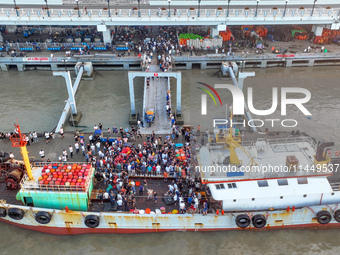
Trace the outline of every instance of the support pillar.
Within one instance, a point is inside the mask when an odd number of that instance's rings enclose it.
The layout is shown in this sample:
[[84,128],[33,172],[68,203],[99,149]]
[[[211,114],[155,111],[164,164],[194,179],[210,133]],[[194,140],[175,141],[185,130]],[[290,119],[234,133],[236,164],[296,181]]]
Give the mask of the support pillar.
[[[247,77],[255,76],[255,72],[239,72],[238,79],[238,86],[242,91],[243,89],[244,79]],[[233,70],[229,70],[229,72],[231,71]]]
[[111,44],[111,31],[110,27],[109,27],[105,25],[97,25],[97,29],[99,32],[103,32],[103,40],[104,44],[108,44],[107,43]]
[[216,37],[219,35],[219,31],[226,31],[226,25],[219,25],[215,26],[212,26],[210,32],[211,37],[215,38]]
[[22,64],[17,64],[18,71],[24,71],[24,67],[26,67]]
[[1,71],[8,71],[8,66],[5,64],[1,64],[0,67],[1,67]]
[[51,64],[51,70],[54,71],[58,71],[58,65],[56,64]]
[[313,25],[312,30],[316,36],[322,36],[322,34],[324,26],[322,25]]
[[[286,67],[292,67],[292,60],[287,60],[286,63]],[[313,60],[313,62],[314,62],[314,61]]]
[[210,36],[214,38],[219,35],[218,26],[212,26],[210,30]]
[[175,76],[177,76],[177,100],[176,98],[177,102],[177,107],[176,111],[177,115],[181,115],[181,73],[179,73]]
[[123,63],[123,69],[125,70],[129,70],[129,64],[127,63]]
[[134,86],[133,81],[135,76],[134,74],[129,72],[128,75],[129,86],[130,98],[131,111],[131,115],[135,115],[136,114],[135,107],[134,89]]
[[78,71],[77,77],[73,87],[72,86],[71,78],[69,70],[68,72],[62,71],[64,72],[53,72],[53,76],[63,76],[66,82],[69,97],[66,102],[65,107],[57,125],[55,132],[58,133],[60,129],[64,124],[67,116],[70,109],[71,107],[72,114],[71,112],[71,117],[73,126],[74,128],[74,123],[79,123],[82,115],[80,111],[77,115],[77,111],[75,99],[75,92],[76,94],[78,88],[84,71],[84,67],[82,66],[81,66]]
[[186,69],[188,70],[192,69],[192,63],[187,62],[186,65]]
[[201,69],[207,69],[207,63],[206,62],[202,62],[200,66]]
[[267,66],[267,61],[263,60],[261,62],[261,68],[266,68]]
[[313,59],[311,60],[309,60],[308,65],[308,67],[313,67],[314,65],[314,61],[316,60]]
[[75,101],[74,90],[72,86],[71,78],[69,70],[68,72],[53,72],[53,75],[56,76],[63,76],[65,79],[68,92],[69,97],[68,100],[70,104],[71,108],[72,114],[77,114],[77,110]]

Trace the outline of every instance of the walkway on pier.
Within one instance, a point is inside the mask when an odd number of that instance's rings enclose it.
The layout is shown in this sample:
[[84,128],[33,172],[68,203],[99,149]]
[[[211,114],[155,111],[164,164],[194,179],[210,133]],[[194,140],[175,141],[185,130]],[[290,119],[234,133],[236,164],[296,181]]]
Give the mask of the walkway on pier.
[[[147,83],[147,78],[145,78],[144,94],[143,111],[143,117],[144,127],[140,129],[142,134],[151,134],[154,130],[155,134],[169,134],[173,131],[171,129],[171,124],[168,115],[166,111],[166,107],[167,99],[166,101],[167,93],[168,89],[169,91],[170,86],[168,81],[169,77],[159,77],[153,75],[160,69],[155,65],[151,65],[149,70],[150,72],[150,84],[148,88]],[[152,123],[150,128],[146,120],[146,111],[149,109],[155,109],[154,113],[155,115],[154,123]],[[157,61],[154,58],[153,61]]]

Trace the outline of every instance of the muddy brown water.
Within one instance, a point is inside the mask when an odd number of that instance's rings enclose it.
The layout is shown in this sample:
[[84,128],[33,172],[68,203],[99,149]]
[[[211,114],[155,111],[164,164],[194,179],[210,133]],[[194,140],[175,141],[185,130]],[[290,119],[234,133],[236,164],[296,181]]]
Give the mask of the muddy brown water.
[[[325,230],[286,230],[255,232],[239,231],[199,233],[195,232],[180,232],[156,234],[138,234],[124,235],[120,234],[102,235],[58,236],[39,233],[17,228],[0,222],[0,254],[7,254],[339,254],[340,244],[340,230],[333,229]],[[269,109],[272,103],[271,92],[272,87],[298,87],[306,88],[311,92],[312,98],[305,106],[313,114],[309,119],[293,106],[288,107],[287,116],[280,116],[280,106],[270,117],[252,116],[256,118],[294,119],[298,121],[298,126],[290,129],[304,131],[319,140],[334,141],[338,149],[340,148],[339,117],[340,73],[338,67],[315,67],[313,68],[278,68],[246,70],[244,71],[256,71],[256,77],[245,79],[245,88],[253,86],[255,107],[262,109]],[[0,101],[2,105],[0,109],[0,131],[12,131],[14,122],[18,119],[24,132],[52,130],[57,124],[67,98],[66,86],[62,77],[52,77],[52,72],[46,71],[18,72],[17,71],[0,72]],[[109,72],[99,71],[93,81],[83,81],[76,97],[77,107],[83,114],[79,129],[84,132],[93,130],[93,125],[101,122],[105,128],[114,126],[123,127],[128,125],[130,106],[127,72]],[[207,97],[209,115],[201,116],[201,90],[196,87],[201,87],[197,82],[211,84],[231,83],[230,79],[220,79],[215,75],[216,69],[206,70],[194,69],[182,72],[182,111],[185,122],[195,125],[201,124],[203,130],[212,128],[213,118],[223,118],[227,115],[225,106],[232,102],[230,93],[219,89],[223,106],[215,105],[211,98]],[[135,80],[136,108],[141,112],[143,87],[142,80]],[[268,128],[271,130],[288,131],[279,124],[274,128],[266,125],[260,129]],[[175,94],[175,80],[171,88]],[[72,127],[66,127],[66,130],[72,131]]]

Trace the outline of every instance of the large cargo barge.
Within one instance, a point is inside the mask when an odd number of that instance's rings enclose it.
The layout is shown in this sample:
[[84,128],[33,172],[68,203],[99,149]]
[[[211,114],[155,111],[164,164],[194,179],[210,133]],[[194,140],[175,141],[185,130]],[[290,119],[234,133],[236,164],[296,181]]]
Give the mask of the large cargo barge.
[[[298,137],[283,139],[260,139],[255,142],[246,142],[231,128],[220,131],[209,142],[206,146],[193,146],[190,152],[197,155],[197,162],[194,167],[195,171],[189,179],[184,176],[190,173],[183,171],[182,175],[168,177],[169,182],[165,182],[164,175],[157,172],[153,176],[147,177],[137,170],[130,175],[123,171],[117,172],[112,176],[113,190],[117,190],[116,199],[126,191],[123,181],[128,180],[128,185],[134,184],[136,190],[147,181],[159,192],[160,198],[157,202],[153,193],[147,198],[142,193],[135,194],[134,203],[128,207],[101,196],[107,188],[98,180],[94,166],[90,163],[69,164],[60,162],[32,164],[28,162],[25,138],[17,125],[17,133],[10,137],[13,145],[21,148],[24,160],[23,162],[8,158],[8,154],[2,154],[1,170],[7,174],[5,183],[0,184],[5,191],[0,194],[0,221],[23,228],[53,234],[66,235],[92,233],[137,233],[179,231],[259,230],[266,230],[288,228],[340,228],[340,210],[338,206],[340,199],[339,184],[330,182],[329,177],[338,170],[338,165],[330,163],[329,150],[333,143],[317,143],[309,137]],[[129,153],[126,145],[122,146],[124,157]],[[184,152],[180,146],[174,150],[180,155]],[[193,193],[191,184],[198,188]],[[16,180],[20,189],[16,191]],[[180,187],[180,191],[176,192],[176,187]]]

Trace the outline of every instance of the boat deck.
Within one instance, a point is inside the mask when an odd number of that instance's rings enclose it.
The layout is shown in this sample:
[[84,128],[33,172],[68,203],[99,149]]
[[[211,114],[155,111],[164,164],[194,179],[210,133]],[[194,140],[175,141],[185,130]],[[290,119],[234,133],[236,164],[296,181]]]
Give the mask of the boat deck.
[[[178,203],[176,206],[174,202],[168,204],[163,200],[164,195],[168,189],[168,185],[173,181],[169,178],[168,183],[165,183],[162,177],[146,177],[147,183],[149,188],[153,189],[153,191],[157,192],[157,203],[155,203],[154,199],[150,200],[147,200],[147,193],[145,190],[143,195],[139,196],[139,187],[136,187],[136,193],[134,197],[136,198],[136,208],[145,210],[147,208],[151,209],[151,211],[155,211],[155,209],[165,208],[166,212],[170,212],[174,210],[178,210],[179,208]],[[89,211],[98,212],[106,212],[125,211],[124,204],[121,209],[119,208],[111,207],[110,201],[104,201],[102,205],[99,197],[100,193],[105,190],[107,186],[102,182],[94,182],[94,188],[91,195],[91,200],[89,208]],[[5,183],[0,183],[0,200],[5,200],[9,204],[18,205],[22,205],[21,201],[16,201],[16,195],[19,190],[7,190]],[[210,207],[209,211],[212,212],[212,210],[221,209],[219,202],[214,200],[206,191],[200,191],[206,195],[206,199],[209,201]],[[137,182],[143,182],[144,178],[143,176],[135,176],[130,178]],[[183,180],[183,193],[187,194],[189,189]],[[199,207],[199,209],[203,208],[202,204],[205,200],[203,194]],[[132,209],[129,203],[128,210]]]
[[[148,189],[153,189],[153,191],[157,193],[157,203],[155,203],[154,199],[150,200],[147,200],[147,193],[148,192],[144,191],[143,195],[139,196],[139,186],[136,186],[136,193],[134,196],[136,199],[136,204],[137,209],[144,209],[148,208],[152,211],[161,207],[165,208],[167,212],[174,210],[178,210],[178,205],[173,204],[166,204],[163,199],[164,195],[168,191],[168,186],[171,182],[171,178],[166,184],[163,180],[163,178],[157,177],[151,177],[147,178]],[[90,210],[93,211],[105,211],[112,210],[111,206],[109,201],[104,201],[104,204],[100,204],[99,195],[101,191],[105,190],[102,182],[96,184],[92,193],[92,196],[98,192],[97,198],[91,199],[91,203]],[[131,177],[135,182],[140,181],[138,182],[143,182],[144,178],[142,177]],[[183,192],[186,193],[188,192],[188,188],[183,181],[184,187]],[[132,209],[129,203],[129,210]],[[122,209],[124,211],[124,204]]]
[[16,200],[16,195],[18,191],[16,190],[7,190],[6,185],[4,182],[0,182],[0,200],[4,200],[7,202],[5,203],[16,205],[22,205],[22,203],[20,201]]
[[[261,178],[303,177],[312,175],[314,176],[331,175],[334,173],[328,168],[317,170],[314,165],[314,156],[316,152],[316,145],[312,139],[308,137],[298,137],[289,139],[269,139],[256,141],[254,144],[247,144],[240,148],[236,148],[237,159],[241,162],[240,165],[231,165],[229,160],[230,154],[229,149],[226,149],[224,144],[216,144],[200,150],[200,154],[201,164],[199,169],[201,172],[202,178],[212,180],[241,180]],[[293,158],[292,163],[288,163],[289,158]]]

